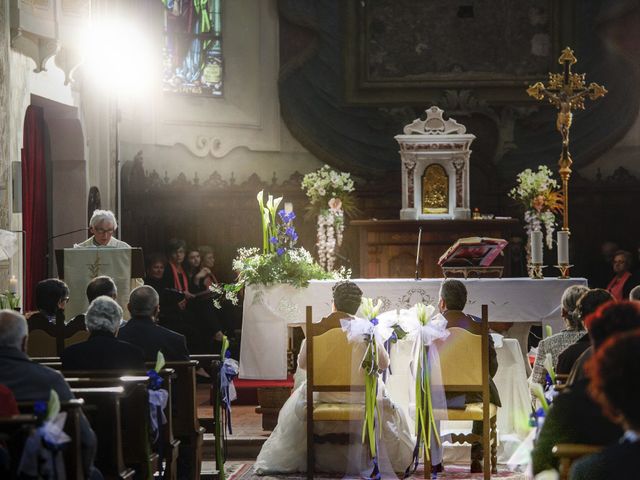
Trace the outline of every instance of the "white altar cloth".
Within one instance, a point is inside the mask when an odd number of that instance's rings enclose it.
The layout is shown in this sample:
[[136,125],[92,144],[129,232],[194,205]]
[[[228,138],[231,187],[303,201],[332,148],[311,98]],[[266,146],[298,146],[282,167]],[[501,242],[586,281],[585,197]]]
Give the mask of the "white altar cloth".
[[[289,285],[276,285],[267,287],[255,285],[246,286],[243,304],[243,319],[240,358],[240,378],[248,379],[281,380],[287,377],[287,327],[289,323],[304,322],[306,305],[313,307],[313,321],[318,322],[331,312],[332,288],[336,281],[311,281],[308,287],[299,289]],[[557,326],[560,321],[560,299],[565,289],[572,285],[587,285],[586,279],[580,278],[564,280],[549,278],[537,280],[526,278],[508,278],[504,279],[474,279],[462,280],[468,289],[468,301],[465,312],[480,316],[480,305],[489,304],[489,320],[497,322],[550,323]],[[382,312],[398,308],[409,308],[418,302],[437,306],[439,289],[442,279],[409,280],[405,279],[353,279],[363,291],[365,297],[383,300]]]

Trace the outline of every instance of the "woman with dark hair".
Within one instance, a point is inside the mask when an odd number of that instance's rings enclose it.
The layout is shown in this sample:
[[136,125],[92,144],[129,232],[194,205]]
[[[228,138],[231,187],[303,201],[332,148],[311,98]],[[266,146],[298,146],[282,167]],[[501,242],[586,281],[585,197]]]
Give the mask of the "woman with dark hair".
[[161,306],[161,313],[160,322],[169,328],[185,335],[187,338],[189,350],[192,351],[192,344],[196,335],[192,325],[192,315],[187,309],[187,301],[193,297],[189,290],[189,282],[188,277],[183,267],[185,256],[186,242],[180,239],[172,238],[168,243],[166,250],[168,261],[163,273],[162,284],[164,288],[165,303],[163,311]]
[[[201,248],[188,250],[185,266],[189,279],[189,289],[193,296],[189,303],[189,308],[194,316],[194,324],[199,333],[198,337],[199,341],[192,351],[199,353],[211,353],[219,351],[219,344],[222,340],[222,321],[220,317],[220,311],[213,305],[213,295],[209,287],[217,282],[210,268],[204,265]],[[205,257],[206,256],[207,264],[213,267],[213,252],[209,247],[203,247]]]
[[153,253],[147,257],[146,266],[146,275],[144,281],[145,284],[153,287],[157,292],[160,295],[165,287],[165,283],[163,280],[166,263],[166,257],[159,253]]
[[640,395],[640,328],[620,334],[608,339],[597,351],[587,365],[591,382],[589,386],[589,393],[611,420],[623,428],[624,434],[619,442],[613,443],[602,451],[579,460],[573,466],[570,476],[571,480],[603,480],[608,479],[629,480],[638,478],[638,459],[640,455],[640,411],[638,407],[638,399]]
[[55,324],[57,316],[61,316],[64,320],[64,310],[66,305],[69,300],[69,288],[63,281],[53,278],[40,281],[36,287],[36,306],[39,314],[46,318],[49,322]]

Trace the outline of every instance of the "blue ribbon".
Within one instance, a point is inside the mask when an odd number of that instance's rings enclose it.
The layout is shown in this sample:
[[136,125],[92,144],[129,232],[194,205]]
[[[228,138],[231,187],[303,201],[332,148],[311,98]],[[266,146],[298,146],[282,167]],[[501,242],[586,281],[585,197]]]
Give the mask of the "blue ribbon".
[[152,390],[158,390],[160,389],[163,382],[163,380],[161,376],[153,369],[152,369],[147,372],[147,376],[149,377],[149,389]]
[[229,350],[225,354],[226,359],[222,364],[220,370],[220,382],[221,400],[225,407],[226,417],[227,417],[226,422],[228,433],[232,435],[231,414],[230,384],[232,384],[233,380],[238,374],[237,369],[227,361],[231,355]]

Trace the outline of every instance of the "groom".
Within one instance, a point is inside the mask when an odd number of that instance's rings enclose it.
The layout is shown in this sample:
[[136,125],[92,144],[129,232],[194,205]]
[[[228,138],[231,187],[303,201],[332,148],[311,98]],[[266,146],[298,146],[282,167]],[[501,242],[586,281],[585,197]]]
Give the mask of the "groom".
[[[467,302],[467,291],[465,286],[461,281],[453,279],[446,279],[441,285],[439,296],[439,310],[447,321],[447,328],[458,327],[477,335],[481,334],[481,326],[478,318],[462,312]],[[492,337],[489,335],[489,373],[491,378],[489,380],[490,402],[498,407],[501,406],[498,390],[492,379],[496,374],[498,367],[497,357]],[[447,395],[447,403],[449,408],[458,408],[463,409],[465,404],[470,403],[482,402],[482,394],[476,393],[463,396],[458,395],[454,396]],[[471,449],[471,473],[482,473],[483,447],[481,442],[473,442]],[[483,421],[473,421],[472,433],[481,436],[483,431]]]

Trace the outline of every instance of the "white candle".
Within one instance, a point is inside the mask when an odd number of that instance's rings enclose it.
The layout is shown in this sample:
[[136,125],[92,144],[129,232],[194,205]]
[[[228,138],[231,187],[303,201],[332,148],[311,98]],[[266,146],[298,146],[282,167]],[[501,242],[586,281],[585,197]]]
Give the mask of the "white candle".
[[12,275],[9,280],[9,292],[14,293],[14,294],[17,293],[18,288],[18,282],[16,277],[14,276],[16,275]]
[[569,264],[569,232],[564,230],[557,231],[558,264],[561,265]]
[[543,236],[542,232],[538,230],[534,230],[531,234],[531,260],[533,264],[542,264],[543,260]]
[[284,209],[287,214],[292,212],[293,210],[293,206],[292,202],[285,202]]

